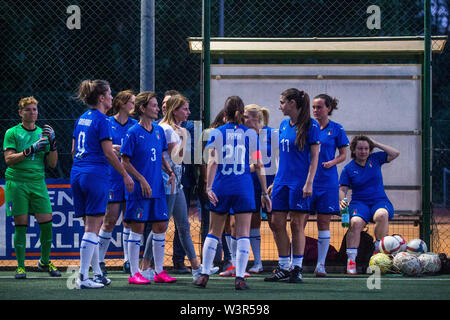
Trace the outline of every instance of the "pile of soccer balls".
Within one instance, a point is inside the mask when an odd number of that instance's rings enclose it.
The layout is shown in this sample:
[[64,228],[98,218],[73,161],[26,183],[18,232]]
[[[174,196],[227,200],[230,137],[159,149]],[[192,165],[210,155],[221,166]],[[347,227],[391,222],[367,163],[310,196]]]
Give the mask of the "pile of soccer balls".
[[372,256],[369,262],[372,271],[374,270],[374,266],[378,267],[381,274],[390,273],[400,273],[409,276],[417,276],[423,274],[435,274],[441,270],[441,262],[438,255],[436,253],[428,252],[425,242],[420,239],[413,239],[408,242],[400,235],[385,236],[380,242],[379,248],[380,252]]

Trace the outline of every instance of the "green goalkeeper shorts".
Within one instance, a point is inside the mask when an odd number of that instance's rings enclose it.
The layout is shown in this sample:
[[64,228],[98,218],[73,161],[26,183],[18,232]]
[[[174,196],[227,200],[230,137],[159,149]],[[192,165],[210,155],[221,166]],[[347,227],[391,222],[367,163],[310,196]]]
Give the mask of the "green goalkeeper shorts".
[[6,180],[5,189],[5,200],[7,216],[15,216],[27,214],[33,215],[47,213],[52,213],[52,209],[45,180],[23,182]]

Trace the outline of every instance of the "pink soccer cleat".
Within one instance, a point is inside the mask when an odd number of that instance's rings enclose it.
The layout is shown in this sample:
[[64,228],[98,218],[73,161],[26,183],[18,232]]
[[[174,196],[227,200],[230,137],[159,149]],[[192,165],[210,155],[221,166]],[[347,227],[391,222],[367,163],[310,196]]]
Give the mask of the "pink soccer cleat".
[[165,270],[160,273],[156,274],[154,277],[154,282],[157,283],[172,283],[176,282],[176,278],[170,277]]
[[151,281],[145,278],[138,272],[132,277],[130,276],[128,281],[130,285],[131,284],[139,284],[137,285],[151,284]]

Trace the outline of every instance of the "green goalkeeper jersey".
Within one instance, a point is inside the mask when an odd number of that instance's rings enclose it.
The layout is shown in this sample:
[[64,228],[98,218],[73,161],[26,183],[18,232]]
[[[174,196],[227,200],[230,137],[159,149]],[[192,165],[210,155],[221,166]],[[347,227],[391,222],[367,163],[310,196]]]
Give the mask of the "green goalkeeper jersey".
[[[32,154],[32,155],[20,162],[9,166],[8,167],[5,173],[5,178],[9,180],[19,181],[40,180],[45,178],[45,169],[44,156],[50,151],[50,147],[46,145],[46,149],[43,151]],[[39,140],[42,136],[42,129],[38,126],[33,130],[28,130],[23,127],[21,123],[7,130],[4,137],[3,150],[14,149],[17,153],[21,152],[31,146],[35,142]]]

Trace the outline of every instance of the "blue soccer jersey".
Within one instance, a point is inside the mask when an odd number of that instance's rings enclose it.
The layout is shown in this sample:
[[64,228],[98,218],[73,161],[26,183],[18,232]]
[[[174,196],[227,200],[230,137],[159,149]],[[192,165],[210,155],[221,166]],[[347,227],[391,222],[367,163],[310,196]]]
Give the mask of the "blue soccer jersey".
[[[109,117],[111,126],[112,137],[112,141],[113,145],[122,145],[127,132],[131,127],[138,123],[134,118],[128,118],[128,120],[125,124],[121,124],[116,120],[114,116]],[[123,184],[123,177],[109,164],[110,182],[119,182]]]
[[243,125],[237,125],[233,123],[229,123],[222,126],[211,131],[207,147],[211,147],[215,148],[218,159],[218,166],[212,188],[217,193],[224,195],[235,195],[250,192],[249,189],[251,189],[251,194],[254,194],[253,188],[248,187],[253,185],[250,170],[250,162],[251,152],[255,155],[258,149],[258,138],[256,132],[247,128]]
[[333,160],[336,154],[336,150],[349,145],[349,141],[343,127],[339,124],[330,120],[328,124],[325,128],[320,130],[319,141],[320,139],[320,150],[317,171],[314,180],[313,187],[326,188],[334,188],[338,186],[339,179],[338,174],[337,167],[335,166],[328,168],[323,167],[323,163]]
[[[259,148],[261,156],[261,162],[264,164],[266,177],[266,186],[269,187],[273,182],[275,175],[275,164],[272,160],[272,139],[278,138],[278,130],[270,127],[263,127],[263,128],[259,135]],[[257,192],[261,193],[261,186],[256,172],[253,172],[252,175],[253,180],[256,193]],[[273,142],[277,143],[276,140]]]
[[[145,177],[152,190],[152,194],[151,198],[159,198],[165,196],[162,175],[162,152],[168,148],[165,136],[164,131],[158,124],[154,123],[151,131],[148,131],[138,124],[129,129],[123,142],[121,149],[121,154],[130,158],[130,162],[139,173]],[[145,198],[142,194],[140,183],[133,178],[134,184],[134,191],[131,193],[126,192],[126,200],[140,200]]]
[[279,138],[279,167],[275,179],[274,184],[292,186],[296,186],[300,185],[301,187],[305,184],[308,174],[311,157],[310,146],[316,144],[320,144],[319,136],[320,132],[320,127],[316,120],[312,119],[306,137],[305,146],[301,151],[295,143],[297,133],[297,129],[295,125],[292,126],[289,119],[285,119],[280,123]]
[[94,173],[97,175],[108,176],[108,162],[101,146],[102,141],[107,140],[112,140],[112,135],[109,118],[98,110],[96,109],[90,109],[83,114],[76,122],[73,137],[75,141],[75,152],[72,170],[83,173]]
[[387,153],[382,151],[370,154],[364,167],[362,167],[353,160],[346,165],[342,171],[339,181],[339,185],[349,186],[352,190],[352,201],[370,201],[382,199],[387,199],[387,196],[385,192],[384,187],[381,169],[382,165],[387,162]]

